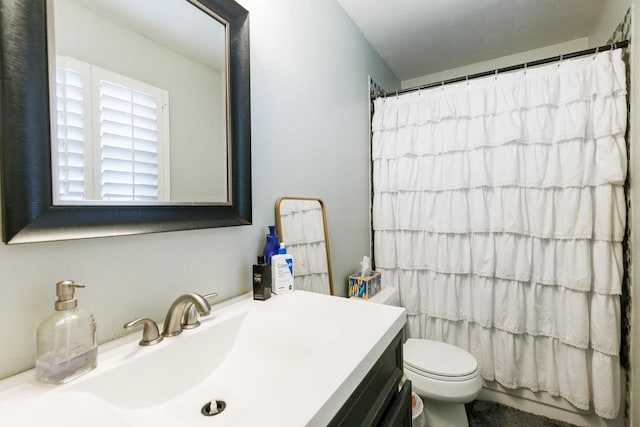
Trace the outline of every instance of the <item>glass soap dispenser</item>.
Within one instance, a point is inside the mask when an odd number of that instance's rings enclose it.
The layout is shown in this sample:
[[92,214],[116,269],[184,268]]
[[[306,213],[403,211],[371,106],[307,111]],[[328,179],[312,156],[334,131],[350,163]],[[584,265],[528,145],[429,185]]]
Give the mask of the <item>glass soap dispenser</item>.
[[43,321],[37,328],[37,357],[35,371],[36,379],[43,382],[55,384],[65,383],[95,368],[97,364],[96,324],[93,315],[77,308],[77,300],[74,295],[75,288],[85,287],[70,280],[66,280],[56,283],[56,293],[58,298],[55,302],[55,308],[56,312]]

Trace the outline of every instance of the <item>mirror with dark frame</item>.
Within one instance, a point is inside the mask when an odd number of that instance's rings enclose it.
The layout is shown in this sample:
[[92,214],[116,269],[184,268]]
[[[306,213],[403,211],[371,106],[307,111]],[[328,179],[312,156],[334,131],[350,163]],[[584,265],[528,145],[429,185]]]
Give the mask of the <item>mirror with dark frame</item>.
[[[0,129],[3,241],[10,244],[243,225],[251,223],[249,36],[248,12],[232,0],[173,0],[172,11],[184,10],[193,25],[182,25],[183,29],[198,31],[196,38],[179,35],[161,22],[140,21],[150,6],[146,0],[105,2],[97,9],[98,2],[79,0],[0,0],[1,19],[0,62]],[[141,170],[142,184],[122,196],[123,180],[103,163],[105,138],[111,128],[116,145],[123,140],[132,140],[130,151],[142,151],[145,169],[151,157],[156,172],[150,174],[136,166],[122,165],[122,159],[115,155],[115,172]],[[158,104],[163,108],[148,108],[155,100],[148,97],[147,87],[163,87],[179,79],[169,73],[187,67],[187,61],[193,65],[187,75],[195,75],[198,67],[206,71],[199,85],[210,88],[195,95],[192,88],[183,92],[170,88],[166,96],[177,108],[171,109],[164,97]],[[155,50],[173,51],[173,59],[154,58],[155,64],[130,64],[133,53],[116,47],[124,41],[133,44],[136,37],[142,43],[156,42]],[[110,106],[101,109],[112,94],[103,90],[106,80],[119,92],[112,98],[120,105],[131,97],[136,107],[124,107],[115,112],[134,125],[124,128],[117,123],[106,130],[104,112],[115,113]],[[149,148],[149,141],[157,139],[159,118],[164,112],[167,119],[165,136],[171,149]],[[70,96],[78,74],[87,88],[79,97],[93,100],[77,106],[77,97]],[[138,7],[137,18],[124,18],[118,7],[131,7]],[[90,35],[82,32],[101,26],[103,32]],[[74,142],[87,159],[78,161]],[[89,176],[91,151],[96,172]],[[137,73],[144,68],[155,70],[150,75]],[[129,28],[118,28],[114,23],[125,25],[129,21]],[[70,12],[82,11],[82,19]],[[221,50],[214,53],[216,39]],[[104,38],[110,33],[116,43]],[[105,62],[110,53],[115,62]],[[121,82],[133,82],[131,89]],[[196,162],[207,159],[198,169]],[[130,93],[121,94],[123,85]],[[212,43],[199,43],[198,37]],[[215,170],[216,176],[204,175]],[[203,172],[193,176],[193,169]],[[134,145],[141,140],[142,149]]]

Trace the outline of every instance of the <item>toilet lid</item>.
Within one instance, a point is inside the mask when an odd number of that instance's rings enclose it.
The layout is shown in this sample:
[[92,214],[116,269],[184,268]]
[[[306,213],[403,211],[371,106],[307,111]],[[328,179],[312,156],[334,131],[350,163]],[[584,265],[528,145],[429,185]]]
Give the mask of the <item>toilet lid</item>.
[[428,374],[447,377],[461,377],[474,373],[478,367],[477,361],[471,354],[460,348],[446,343],[436,341],[421,339],[408,339],[403,346],[404,363],[410,367]]

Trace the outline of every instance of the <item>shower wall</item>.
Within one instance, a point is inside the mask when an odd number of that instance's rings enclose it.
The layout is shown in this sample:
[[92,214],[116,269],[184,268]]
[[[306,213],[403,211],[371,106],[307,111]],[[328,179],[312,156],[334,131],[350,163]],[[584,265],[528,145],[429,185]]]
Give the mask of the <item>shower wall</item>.
[[585,37],[557,44],[543,47],[481,62],[468,65],[407,80],[401,82],[402,88],[409,88],[458,77],[464,76],[519,64],[553,56],[557,56],[564,53],[578,51],[589,48],[589,39]]

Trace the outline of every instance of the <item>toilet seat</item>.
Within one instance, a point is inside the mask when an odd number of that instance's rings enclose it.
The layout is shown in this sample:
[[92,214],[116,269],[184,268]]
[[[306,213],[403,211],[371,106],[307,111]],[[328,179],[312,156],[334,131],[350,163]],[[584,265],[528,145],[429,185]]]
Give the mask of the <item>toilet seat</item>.
[[412,383],[413,390],[424,398],[443,403],[466,403],[476,398],[482,387],[482,380],[476,359],[469,353],[462,349],[449,344],[436,341],[420,339],[408,339],[403,346],[404,368],[405,375]]
[[404,363],[404,369],[413,372],[418,375],[435,380],[447,382],[457,382],[470,380],[478,376],[479,374],[477,370],[467,375],[461,376],[445,376],[434,374],[430,372],[412,367],[411,365]]
[[472,379],[479,375],[477,361],[472,355],[462,349],[446,343],[430,340],[409,338],[405,343],[403,347],[404,357],[404,365],[406,369],[420,375],[433,379],[441,381],[464,381]]

